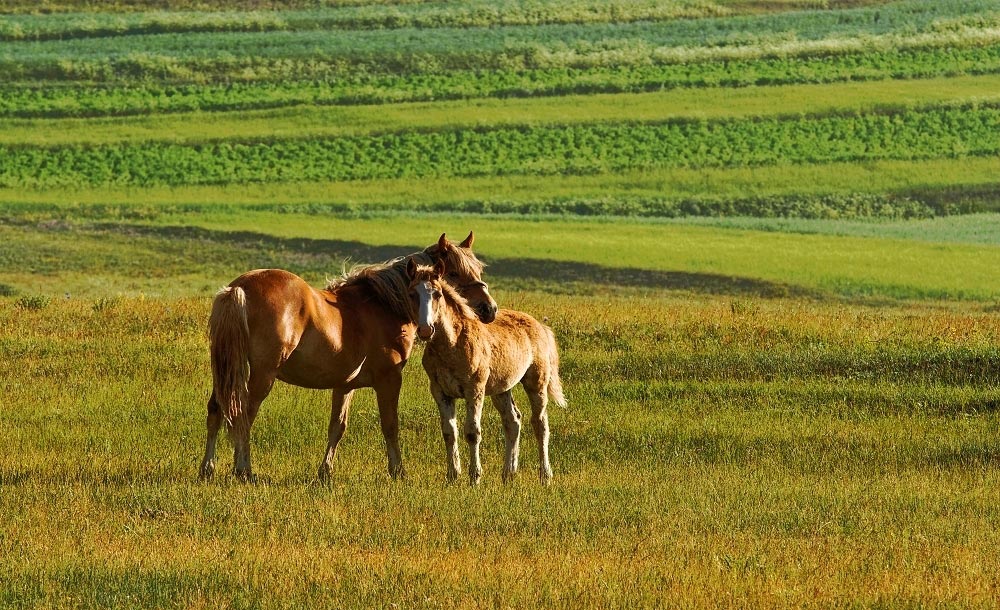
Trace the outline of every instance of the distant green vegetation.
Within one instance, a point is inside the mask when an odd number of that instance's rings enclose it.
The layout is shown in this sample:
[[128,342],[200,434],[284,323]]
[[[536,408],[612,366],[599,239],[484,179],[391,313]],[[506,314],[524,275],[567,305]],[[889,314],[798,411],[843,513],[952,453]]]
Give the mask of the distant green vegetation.
[[160,143],[121,145],[46,147],[0,146],[0,186],[30,186],[123,184],[141,186],[313,180],[355,180],[372,178],[581,173],[663,167],[715,167],[892,159],[929,159],[943,157],[995,155],[1000,149],[1000,107],[982,106],[813,118],[704,121],[673,121],[657,124],[605,123],[601,124],[398,133],[366,137],[211,142],[185,145]]
[[821,85],[780,85],[763,87],[717,88],[707,90],[681,89],[643,93],[574,95],[551,97],[469,100],[380,105],[304,106],[240,112],[163,113],[131,117],[94,118],[89,120],[48,118],[0,120],[0,143],[57,145],[71,143],[100,144],[152,141],[195,142],[230,139],[237,132],[243,139],[281,137],[351,136],[410,131],[433,131],[475,128],[480,130],[503,126],[556,125],[619,121],[625,116],[632,122],[655,122],[668,120],[773,117],[783,118],[897,111],[974,103],[978,105],[1000,103],[1000,75],[932,79],[837,83]]

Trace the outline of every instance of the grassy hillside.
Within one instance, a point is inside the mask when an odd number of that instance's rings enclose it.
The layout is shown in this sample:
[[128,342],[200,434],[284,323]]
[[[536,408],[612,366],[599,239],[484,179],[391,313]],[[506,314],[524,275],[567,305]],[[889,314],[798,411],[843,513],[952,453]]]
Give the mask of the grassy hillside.
[[[0,5],[0,390],[0,608],[595,607],[993,607],[1000,594],[997,578],[1000,366],[1000,180],[1000,8],[987,0],[671,0],[480,1],[270,0],[246,4],[229,0],[138,1],[14,0]],[[252,432],[257,486],[229,478],[231,444],[220,441],[220,476],[211,484],[197,483],[210,381],[205,328],[213,292],[247,269],[281,266],[320,286],[350,263],[382,261],[472,230],[496,300],[546,320],[557,335],[569,407],[551,411],[554,485],[537,485],[534,441],[525,430],[520,478],[500,483],[501,427],[492,408],[484,415],[484,485],[447,485],[438,418],[416,348],[405,371],[400,412],[406,481],[389,480],[373,394],[358,391],[330,487],[315,481],[329,418],[329,394],[277,384]]]

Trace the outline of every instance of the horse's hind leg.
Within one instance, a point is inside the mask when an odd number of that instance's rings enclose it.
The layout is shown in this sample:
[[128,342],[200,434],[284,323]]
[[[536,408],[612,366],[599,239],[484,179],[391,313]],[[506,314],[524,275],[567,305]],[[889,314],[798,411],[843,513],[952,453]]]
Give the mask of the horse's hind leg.
[[518,468],[519,450],[519,440],[522,417],[513,399],[512,392],[508,391],[491,397],[492,402],[499,412],[503,423],[506,444],[505,459],[503,474],[503,480],[508,481],[512,479]]
[[455,400],[444,395],[440,387],[432,381],[431,386],[431,392],[439,408],[441,428],[447,454],[447,480],[451,482],[455,481],[461,472],[460,457],[458,449],[458,432],[456,416]]
[[234,465],[233,474],[238,478],[245,481],[253,481],[250,454],[250,430],[255,420],[261,404],[271,390],[275,377],[275,372],[265,375],[256,374],[252,371],[248,387],[248,399],[244,411],[235,417],[230,428],[230,433],[234,446]]
[[547,404],[548,400],[546,384],[542,383],[537,385],[524,383],[532,409],[531,423],[538,447],[539,455],[539,477],[542,484],[547,485],[552,477],[552,470],[549,460],[549,429],[547,413]]
[[218,434],[222,424],[223,419],[220,407],[215,399],[214,391],[212,392],[208,401],[206,425],[207,429],[207,436],[205,454],[200,469],[199,477],[203,480],[208,480],[213,477],[216,465],[215,461],[215,457]]
[[319,478],[321,482],[329,482],[332,472],[333,463],[339,443],[345,433],[348,423],[349,409],[352,396],[352,391],[344,392],[335,390],[332,395],[331,417],[328,432],[328,445],[324,459],[319,468]]

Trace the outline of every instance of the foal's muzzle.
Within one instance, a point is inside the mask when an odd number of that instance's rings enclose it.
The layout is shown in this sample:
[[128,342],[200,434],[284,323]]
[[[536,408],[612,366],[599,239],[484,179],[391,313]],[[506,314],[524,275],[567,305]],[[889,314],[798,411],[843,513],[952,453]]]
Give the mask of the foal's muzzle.
[[417,330],[417,334],[420,339],[424,341],[428,341],[434,336],[435,330],[434,326],[418,326]]

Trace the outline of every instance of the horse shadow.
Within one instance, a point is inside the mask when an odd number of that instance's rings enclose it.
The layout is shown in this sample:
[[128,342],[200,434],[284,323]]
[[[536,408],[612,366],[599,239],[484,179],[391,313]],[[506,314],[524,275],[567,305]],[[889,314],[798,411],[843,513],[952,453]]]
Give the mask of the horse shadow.
[[[626,267],[614,267],[582,262],[516,257],[499,257],[479,256],[488,265],[487,278],[493,284],[531,284],[550,285],[556,281],[567,284],[688,291],[718,295],[751,296],[765,298],[800,297],[823,298],[822,294],[796,285],[740,276],[696,272],[655,270]],[[94,225],[96,229],[164,239],[201,240],[256,252],[263,247],[273,252],[275,266],[282,266],[284,257],[293,263],[306,255],[318,264],[326,264],[328,270],[348,261],[369,263],[384,261],[422,249],[425,245],[407,244],[373,245],[351,240],[305,238],[301,237],[287,238],[251,231],[227,231],[188,226],[156,226],[132,224],[102,223]]]

